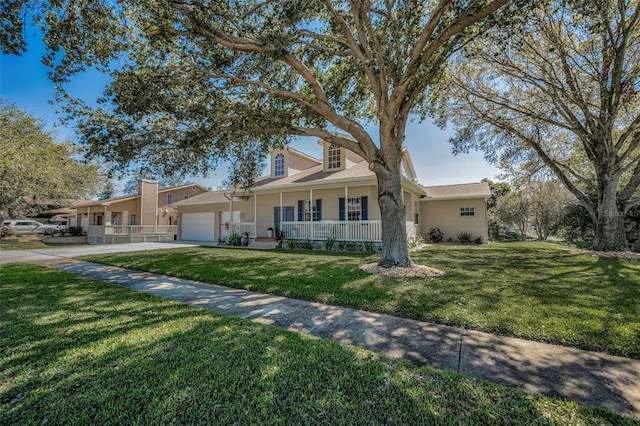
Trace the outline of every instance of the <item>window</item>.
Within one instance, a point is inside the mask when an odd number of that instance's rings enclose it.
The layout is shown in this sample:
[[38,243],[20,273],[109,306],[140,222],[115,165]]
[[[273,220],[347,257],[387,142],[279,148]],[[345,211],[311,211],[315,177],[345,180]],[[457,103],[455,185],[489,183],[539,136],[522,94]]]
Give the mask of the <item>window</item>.
[[328,147],[327,166],[328,169],[337,169],[341,168],[341,150],[339,146],[333,144]]
[[135,214],[131,214],[130,217],[130,225],[135,225],[136,223],[136,216]]
[[112,214],[111,220],[111,224],[114,225],[118,225],[118,217],[115,213],[113,216]]
[[355,198],[348,198],[347,207],[347,221],[357,221],[361,220],[361,211],[362,213],[361,204],[361,197]]
[[172,193],[168,193],[167,196],[167,205],[171,206],[173,202],[173,195]]
[[274,163],[274,176],[284,176],[284,163],[285,158],[283,153],[278,153],[275,158]]
[[317,199],[312,201],[310,200],[298,200],[298,221],[318,221],[322,220],[322,199]]
[[188,199],[189,197],[189,195],[187,194],[184,195],[184,200]]
[[474,207],[461,207],[460,210],[460,216],[475,216],[475,214]]
[[345,203],[345,198],[339,198],[339,220],[346,220],[353,221],[368,220],[368,197],[364,196],[362,197],[349,197]]

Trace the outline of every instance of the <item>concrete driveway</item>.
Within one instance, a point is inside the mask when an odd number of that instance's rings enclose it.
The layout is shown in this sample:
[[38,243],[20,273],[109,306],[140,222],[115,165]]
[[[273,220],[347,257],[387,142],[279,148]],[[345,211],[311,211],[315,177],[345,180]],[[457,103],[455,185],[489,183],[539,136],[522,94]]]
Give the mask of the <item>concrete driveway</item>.
[[99,245],[87,245],[56,247],[40,249],[26,250],[0,250],[0,264],[14,263],[15,262],[44,264],[55,263],[71,259],[82,256],[96,254],[103,254],[152,250],[181,248],[188,247],[195,247],[199,244],[176,242],[148,242],[144,243],[113,244]]

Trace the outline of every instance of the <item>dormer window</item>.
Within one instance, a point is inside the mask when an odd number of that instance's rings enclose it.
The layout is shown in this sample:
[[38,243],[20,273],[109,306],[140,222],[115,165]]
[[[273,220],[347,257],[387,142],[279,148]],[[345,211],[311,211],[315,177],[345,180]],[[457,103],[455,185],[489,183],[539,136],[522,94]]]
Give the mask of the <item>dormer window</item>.
[[280,177],[285,175],[285,158],[283,153],[279,153],[275,156],[274,163],[274,176],[276,177]]
[[327,167],[329,170],[334,169],[341,169],[341,148],[337,145],[333,144],[328,147],[327,163]]

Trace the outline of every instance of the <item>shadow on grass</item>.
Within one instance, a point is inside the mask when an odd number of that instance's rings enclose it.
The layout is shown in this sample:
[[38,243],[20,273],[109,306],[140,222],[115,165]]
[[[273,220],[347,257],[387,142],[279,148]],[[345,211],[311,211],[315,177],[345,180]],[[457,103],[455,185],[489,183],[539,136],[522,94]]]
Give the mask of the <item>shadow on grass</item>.
[[447,274],[443,278],[415,279],[401,279],[367,274],[358,269],[360,265],[375,260],[375,255],[311,252],[234,250],[215,248],[203,248],[91,257],[94,261],[249,290],[361,309],[421,320],[602,351],[640,359],[640,314],[635,307],[640,300],[640,262],[569,255],[566,250],[550,244],[505,244],[484,246],[464,246],[436,245],[412,254],[415,262],[445,270]]
[[413,424],[460,424],[472,419],[477,424],[557,422],[569,418],[587,423],[633,423],[628,419],[562,401],[529,396],[523,392],[424,368],[419,369],[358,350],[221,315],[67,274],[30,266],[14,265],[5,267],[0,282],[0,342],[0,417],[5,424],[45,423],[56,424],[140,424],[260,423],[269,424],[354,424],[358,423]]

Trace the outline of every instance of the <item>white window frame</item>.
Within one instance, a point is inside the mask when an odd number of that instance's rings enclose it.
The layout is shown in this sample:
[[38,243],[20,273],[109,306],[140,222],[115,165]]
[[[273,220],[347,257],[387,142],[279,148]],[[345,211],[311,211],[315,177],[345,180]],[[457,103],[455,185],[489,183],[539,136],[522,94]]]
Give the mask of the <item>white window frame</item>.
[[341,169],[341,149],[339,145],[331,144],[328,149],[327,156],[327,169]]
[[463,217],[471,217],[475,216],[475,208],[473,207],[461,207],[460,210],[460,216]]
[[284,176],[284,174],[285,158],[283,153],[277,153],[274,159],[274,175],[275,177],[279,177]]
[[304,200],[303,207],[304,207],[303,214],[303,220],[306,221],[317,221],[317,207],[316,203],[311,200]]
[[361,197],[349,197],[346,201],[346,206],[345,210],[346,220],[349,221],[360,221],[362,217],[362,201]]

